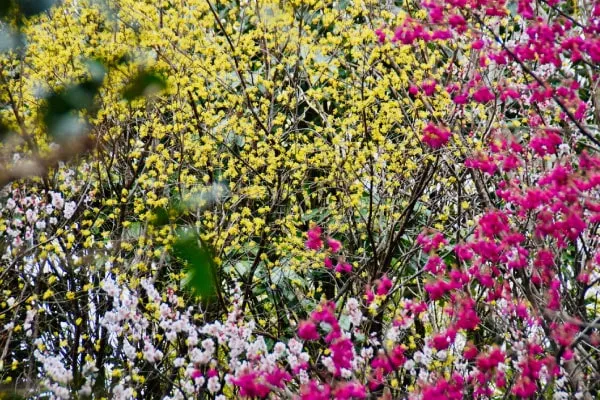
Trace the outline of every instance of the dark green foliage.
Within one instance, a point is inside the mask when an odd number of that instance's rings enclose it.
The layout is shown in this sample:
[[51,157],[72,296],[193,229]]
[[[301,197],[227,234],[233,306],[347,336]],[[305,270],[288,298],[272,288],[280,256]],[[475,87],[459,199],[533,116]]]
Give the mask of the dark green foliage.
[[186,288],[190,290],[193,294],[200,297],[203,301],[210,302],[216,300],[217,295],[216,276],[216,266],[211,249],[204,243],[202,243],[196,235],[186,232],[181,232],[173,245],[173,255],[184,262],[186,267],[186,277],[183,283]]
[[158,92],[166,88],[166,82],[164,78],[155,72],[149,71],[143,71],[137,75],[123,92],[123,98],[128,101],[131,101],[137,98]]
[[78,113],[82,111],[94,112],[95,106],[95,98],[101,86],[105,73],[104,66],[98,62],[94,61],[88,62],[89,77],[77,84],[73,84],[53,92],[46,98],[46,107],[43,114],[44,122],[51,136],[60,139],[64,139],[75,136],[78,136],[86,132],[86,126],[80,117]]

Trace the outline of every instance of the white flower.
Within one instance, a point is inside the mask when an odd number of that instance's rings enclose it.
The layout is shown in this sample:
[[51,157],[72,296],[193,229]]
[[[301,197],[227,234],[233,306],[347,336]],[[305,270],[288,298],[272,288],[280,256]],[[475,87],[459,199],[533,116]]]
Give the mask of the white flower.
[[447,356],[447,351],[445,350],[439,350],[436,355],[438,359],[442,361],[446,360]]
[[26,311],[26,316],[25,321],[23,327],[28,337],[32,334],[31,328],[33,320],[37,312],[37,311],[33,309]]
[[71,398],[69,389],[55,384],[51,384],[53,385],[49,385],[49,389],[53,392],[56,397],[62,399],[69,399]]
[[335,365],[331,357],[323,357],[322,359],[322,363],[327,369],[330,373],[334,374],[336,371],[337,370]]
[[70,219],[72,217],[76,210],[77,206],[75,202],[74,201],[70,201],[65,204],[63,212],[66,219]]
[[105,278],[101,283],[101,285],[102,289],[106,292],[109,297],[113,297],[114,298],[118,296],[120,292],[120,290],[117,286],[115,282],[115,281],[110,278]]
[[281,357],[284,353],[286,351],[286,347],[284,343],[280,342],[279,342],[277,343],[276,343],[273,349],[274,354],[278,357]]
[[203,352],[198,348],[194,348],[191,352],[189,356],[191,361],[198,364],[206,364],[210,361],[212,354],[213,353]]
[[288,347],[291,353],[295,354],[299,354],[301,352],[302,348],[302,343],[293,338],[291,339],[290,339],[288,343]]
[[133,360],[131,361],[135,360],[136,356],[136,349],[126,340],[125,342],[124,340],[123,350],[128,359]]
[[176,332],[172,330],[168,330],[165,336],[166,336],[167,340],[172,343],[177,339],[177,334]]
[[122,383],[119,383],[118,385],[114,387],[113,392],[113,399],[124,399],[122,400],[134,398],[133,397],[133,390],[134,389],[130,388],[125,389]]
[[210,393],[214,393],[218,391],[221,387],[218,377],[215,376],[208,379],[207,388],[208,389]]
[[163,356],[163,353],[159,350],[155,348],[151,345],[147,343],[144,349],[143,354],[144,357],[147,361],[151,363],[155,363],[161,360]]
[[32,223],[37,220],[38,216],[36,212],[33,211],[35,210],[29,209],[25,213],[27,221],[30,223]]
[[62,194],[54,192],[50,192],[52,199],[52,205],[57,209],[62,209],[64,205],[64,200],[62,196]]
[[184,365],[184,359],[182,357],[178,357],[174,359],[173,364],[174,366],[178,368]]
[[192,331],[186,340],[186,344],[191,347],[192,347],[196,346],[198,342],[198,338],[196,332]]
[[259,336],[256,340],[256,341],[248,345],[247,352],[247,357],[250,359],[255,359],[259,357],[267,351],[267,347],[263,337]]
[[206,339],[201,342],[203,349],[211,353],[214,352],[215,347],[214,342],[212,339]]

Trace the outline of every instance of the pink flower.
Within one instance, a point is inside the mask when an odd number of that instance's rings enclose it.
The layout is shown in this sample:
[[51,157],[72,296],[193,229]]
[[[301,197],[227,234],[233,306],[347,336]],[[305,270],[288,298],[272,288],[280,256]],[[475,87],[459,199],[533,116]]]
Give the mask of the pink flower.
[[283,388],[286,382],[290,381],[292,378],[290,374],[287,371],[276,368],[273,372],[266,374],[266,381],[271,385],[276,387]]
[[435,93],[436,89],[437,82],[434,80],[428,80],[422,84],[422,88],[424,92],[427,96],[431,96]]
[[442,259],[437,255],[432,255],[428,260],[424,267],[424,270],[429,272],[432,274],[436,275],[446,270],[446,265]]
[[537,393],[538,389],[536,383],[526,376],[522,376],[517,379],[514,388],[513,386],[512,392],[517,396],[523,398],[530,398]]
[[444,350],[448,348],[454,341],[456,337],[456,330],[450,327],[447,331],[440,334],[434,336],[431,343],[433,347],[437,350]]
[[453,102],[458,105],[466,104],[468,100],[468,96],[467,94],[463,92],[458,94],[453,97]]
[[535,137],[531,139],[530,144],[535,153],[541,156],[548,154],[555,154],[558,146],[562,143],[562,139],[557,133],[550,130],[547,130],[542,134]]
[[312,380],[306,385],[302,386],[301,391],[301,395],[300,400],[329,400],[331,397],[331,390],[328,384],[324,384],[320,385],[317,381]]
[[469,342],[465,347],[463,351],[463,357],[467,360],[471,360],[475,358],[478,354],[478,350],[477,349],[473,343]]
[[488,87],[484,86],[483,86],[476,90],[473,94],[473,98],[476,102],[481,103],[486,103],[494,100],[495,98],[494,94],[491,91]]
[[341,376],[341,369],[352,369],[352,361],[354,357],[353,352],[353,345],[349,338],[338,338],[338,339],[333,341],[333,343],[328,347],[331,351],[331,358],[336,369],[336,376]]
[[342,247],[341,243],[337,240],[332,238],[327,238],[327,244],[330,249],[333,253],[337,253],[341,248]]
[[240,395],[243,397],[253,397],[266,398],[271,391],[268,386],[261,382],[257,373],[252,372],[231,380],[232,383],[240,388]]
[[464,378],[457,373],[454,373],[451,379],[448,381],[442,378],[438,379],[436,383],[431,385],[425,385],[422,389],[422,400],[460,400],[464,398],[463,388],[464,384]]
[[448,241],[444,238],[443,234],[439,232],[435,232],[432,236],[428,236],[426,232],[417,235],[417,243],[422,247],[423,251],[428,253],[432,251],[437,250],[442,246],[448,244]]
[[424,128],[423,132],[422,141],[426,144],[432,148],[436,149],[440,148],[446,144],[451,136],[451,132],[447,128],[434,125],[430,123]]
[[380,280],[379,284],[377,286],[377,295],[382,296],[387,294],[392,287],[392,281],[386,276],[388,275],[384,275]]
[[308,249],[317,250],[321,249],[323,246],[323,242],[321,238],[322,230],[319,226],[315,226],[307,232],[307,235],[308,239],[305,243],[305,245]]
[[448,19],[449,24],[454,28],[466,26],[466,22],[464,18],[459,14],[452,14]]
[[532,19],[534,16],[534,12],[531,3],[531,1],[527,0],[519,0],[518,2],[517,11],[519,15],[526,19]]
[[471,48],[475,50],[479,50],[483,48],[485,44],[485,42],[481,39],[477,39],[479,40],[476,40],[472,43]]
[[378,39],[378,42],[381,44],[385,43],[386,39],[386,33],[381,29],[377,29],[376,28],[375,33]]
[[301,339],[310,341],[311,340],[319,340],[320,336],[318,332],[315,324],[311,321],[300,321],[298,328],[298,335]]
[[438,30],[434,31],[431,37],[432,40],[447,40],[452,38],[452,33],[448,30]]
[[218,375],[218,371],[214,369],[209,369],[207,372],[207,376],[208,378],[217,377]]
[[336,307],[334,301],[330,301],[321,304],[318,308],[311,313],[311,317],[314,321],[319,322],[323,322],[328,323],[333,326],[337,321],[335,314],[335,309]]
[[326,268],[330,270],[333,269],[334,265],[333,264],[333,260],[331,258],[327,257],[326,257],[324,261],[324,264]]
[[194,369],[190,375],[193,380],[197,379],[198,378],[202,377],[202,374],[200,370],[196,369]]
[[477,367],[484,372],[492,369],[497,367],[500,363],[504,362],[505,356],[504,352],[497,348],[493,348],[488,354],[480,354],[477,358]]
[[369,286],[368,288],[367,286],[364,297],[367,303],[367,304],[371,304],[375,299],[375,295]]
[[470,168],[478,169],[490,175],[492,175],[497,171],[498,167],[494,159],[484,155],[480,155],[478,159],[472,158],[466,159],[464,163],[465,167]]
[[475,307],[475,302],[472,298],[468,298],[463,300],[461,304],[461,308],[458,313],[456,327],[462,329],[471,330],[476,328],[480,321],[476,312]]
[[553,324],[552,329],[552,337],[556,343],[561,346],[566,347],[571,345],[575,339],[575,337],[580,330],[578,325],[574,323],[568,322],[563,324]]
[[401,367],[406,362],[406,358],[404,355],[405,348],[401,345],[397,345],[390,353],[380,351],[379,355],[371,361],[371,368],[381,370],[384,374],[388,374]]
[[404,354],[405,350],[405,348],[401,345],[399,345],[394,348],[389,356],[389,358],[390,362],[395,369],[397,369],[402,366],[406,362],[406,358]]
[[503,91],[500,97],[502,101],[506,101],[509,97],[513,99],[519,99],[520,97],[520,95],[518,91],[514,89],[509,89],[511,88],[503,90]]
[[365,399],[367,395],[365,387],[359,383],[355,382],[347,382],[338,387],[334,392],[334,398],[340,400],[361,399]]
[[423,302],[416,303],[410,302],[407,306],[408,309],[416,316],[427,311],[427,303]]
[[346,262],[339,262],[336,267],[335,270],[336,272],[345,273],[350,273],[352,270],[352,265]]
[[436,281],[425,283],[424,287],[432,301],[433,300],[436,300],[442,297],[445,293],[451,289],[450,285],[446,282],[442,280]]
[[454,250],[459,260],[466,261],[470,260],[473,256],[473,252],[471,250],[468,246],[468,245],[459,244],[455,246]]

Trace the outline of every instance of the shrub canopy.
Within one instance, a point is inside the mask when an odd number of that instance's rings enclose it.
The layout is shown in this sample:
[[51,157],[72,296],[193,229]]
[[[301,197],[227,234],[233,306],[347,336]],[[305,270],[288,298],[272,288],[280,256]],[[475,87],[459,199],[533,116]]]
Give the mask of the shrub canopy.
[[66,398],[298,398],[302,400],[384,398],[597,398],[599,389],[598,239],[600,167],[598,67],[600,60],[600,5],[577,1],[488,1],[484,0],[412,1],[206,1],[66,0],[34,10],[17,1],[0,14],[7,45],[0,55],[0,118],[3,136],[0,159],[0,376],[6,389],[24,397]]

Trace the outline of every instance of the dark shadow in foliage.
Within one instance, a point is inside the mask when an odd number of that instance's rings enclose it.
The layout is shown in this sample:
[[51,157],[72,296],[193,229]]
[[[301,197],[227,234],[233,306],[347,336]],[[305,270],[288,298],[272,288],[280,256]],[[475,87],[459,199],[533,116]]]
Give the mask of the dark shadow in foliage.
[[166,82],[164,78],[158,74],[152,71],[142,71],[133,79],[123,93],[123,98],[128,101],[131,101],[137,98],[151,95],[165,89],[166,87]]
[[91,113],[95,112],[97,109],[95,98],[98,93],[103,81],[106,72],[104,67],[100,62],[94,61],[88,61],[89,78],[77,84],[73,84],[53,92],[46,98],[46,105],[43,114],[44,122],[48,129],[48,133],[54,138],[59,139],[67,139],[81,135],[87,132],[87,124],[79,117],[79,112],[84,111]]
[[8,16],[11,12],[20,14],[27,18],[28,17],[32,17],[48,10],[58,1],[56,0],[0,0],[0,19]]

